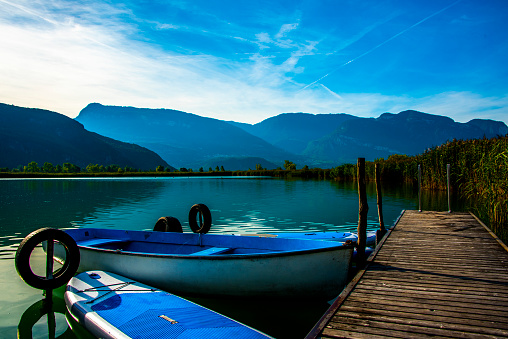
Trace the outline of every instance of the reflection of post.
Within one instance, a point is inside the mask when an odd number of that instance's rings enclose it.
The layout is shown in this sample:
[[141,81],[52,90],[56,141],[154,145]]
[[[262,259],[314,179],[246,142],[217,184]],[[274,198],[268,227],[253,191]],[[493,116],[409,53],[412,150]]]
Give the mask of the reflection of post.
[[377,204],[378,209],[379,225],[379,229],[376,234],[376,241],[378,241],[383,237],[386,232],[386,230],[384,224],[382,208],[382,195],[381,191],[380,174],[379,164],[377,162],[375,165],[375,178],[376,182]]
[[358,158],[357,169],[358,184],[359,200],[359,217],[358,226],[357,261],[357,267],[361,267],[364,265],[365,259],[366,234],[368,206],[366,192],[365,164],[365,158]]

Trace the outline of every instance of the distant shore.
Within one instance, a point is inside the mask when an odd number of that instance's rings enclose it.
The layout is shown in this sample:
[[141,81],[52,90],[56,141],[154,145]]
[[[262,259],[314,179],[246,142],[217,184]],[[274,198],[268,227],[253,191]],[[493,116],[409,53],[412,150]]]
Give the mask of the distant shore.
[[237,177],[274,177],[283,178],[330,179],[330,173],[331,169],[288,170],[275,169],[275,170],[219,171],[205,172],[158,172],[154,171],[146,172],[106,172],[92,173],[88,172],[68,173],[54,173],[32,172],[0,172],[0,178],[6,179],[11,178],[87,178],[132,177]]

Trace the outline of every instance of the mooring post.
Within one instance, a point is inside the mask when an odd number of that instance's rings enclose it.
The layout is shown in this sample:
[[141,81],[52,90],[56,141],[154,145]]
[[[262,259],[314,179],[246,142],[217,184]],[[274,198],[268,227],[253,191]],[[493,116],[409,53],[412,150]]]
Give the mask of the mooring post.
[[422,196],[421,187],[421,166],[419,163],[418,168],[418,194],[419,208],[419,212],[422,212],[421,203]]
[[[46,259],[46,279],[50,280],[53,279],[54,259],[54,239],[49,239],[47,240]],[[45,302],[48,303],[49,307],[51,307],[52,301],[52,289],[47,289],[49,290],[45,290]]]
[[450,185],[450,171],[451,165],[449,164],[447,164],[447,186],[448,204],[448,213],[451,213],[451,202]]
[[378,211],[379,225],[379,229],[376,233],[376,242],[379,242],[386,232],[386,231],[383,218],[382,205],[382,198],[380,178],[380,172],[379,165],[377,162],[375,165],[375,177],[376,183],[377,203]]
[[359,217],[358,226],[357,233],[358,231],[357,252],[357,268],[363,267],[366,259],[365,256],[366,239],[367,217],[369,207],[367,202],[366,187],[365,162],[365,158],[358,158],[357,167],[358,186],[359,198]]

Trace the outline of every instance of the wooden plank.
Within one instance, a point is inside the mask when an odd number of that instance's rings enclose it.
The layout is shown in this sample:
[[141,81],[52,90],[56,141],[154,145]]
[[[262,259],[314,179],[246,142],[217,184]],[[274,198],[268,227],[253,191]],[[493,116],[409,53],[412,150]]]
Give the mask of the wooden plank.
[[364,276],[368,282],[371,279],[380,283],[386,282],[390,282],[404,284],[409,284],[417,286],[423,286],[431,284],[437,286],[447,287],[452,286],[459,288],[475,290],[482,289],[490,289],[494,288],[499,291],[508,292],[508,282],[486,281],[474,281],[474,284],[471,280],[465,279],[460,279],[444,277],[434,277],[430,282],[427,275],[406,273],[404,275],[396,274],[392,274],[386,271],[381,274],[377,271],[369,270]]
[[[445,300],[429,300],[425,298],[421,298],[406,296],[404,294],[396,295],[381,295],[373,293],[364,293],[364,296],[360,297],[360,301],[368,302],[371,300],[366,300],[368,297],[372,300],[382,300],[386,303],[399,301],[407,303],[421,304],[423,306],[427,304],[429,308],[434,309],[443,306],[449,306],[459,310],[466,310],[469,312],[479,312],[481,311],[495,313],[493,312],[500,311],[507,314],[508,310],[504,307],[497,305],[494,311],[491,304],[479,304],[472,302]],[[351,294],[351,299],[356,297],[356,295]]]
[[476,304],[480,305],[484,304],[489,305],[495,304],[501,307],[508,307],[508,298],[501,298],[493,296],[479,296],[450,293],[445,293],[426,291],[416,291],[400,289],[394,289],[379,287],[370,289],[361,288],[357,286],[354,293],[364,293],[369,292],[377,294],[397,296],[406,296],[424,299],[437,299],[445,301],[452,301],[461,302],[467,297],[468,299]]
[[494,321],[508,325],[508,320],[506,317],[506,311],[493,311],[489,309],[485,310],[479,309],[460,309],[447,305],[440,305],[425,303],[419,303],[401,302],[397,300],[388,301],[383,299],[373,299],[372,302],[367,303],[362,300],[355,300],[354,297],[349,297],[347,303],[343,303],[343,307],[356,307],[364,309],[375,309],[399,311],[399,310],[411,313],[437,315],[458,318],[464,318],[476,320]]
[[369,333],[380,333],[387,331],[388,333],[396,331],[405,333],[404,337],[411,337],[415,338],[432,336],[433,337],[468,338],[475,339],[494,338],[499,339],[499,336],[468,332],[422,326],[406,323],[397,324],[384,321],[365,319],[366,320],[347,317],[343,317],[343,321],[329,324],[323,334],[327,334],[329,330],[337,329],[342,330],[347,330],[364,331],[368,328],[370,329]]
[[508,294],[504,291],[497,291],[491,290],[489,291],[476,288],[476,290],[472,285],[468,288],[446,285],[422,284],[419,285],[396,282],[395,281],[387,282],[367,280],[363,280],[356,286],[370,289],[381,288],[388,288],[394,290],[421,292],[429,292],[444,293],[450,295],[461,295],[482,296],[499,297],[499,299],[508,301]]
[[456,332],[471,333],[495,336],[500,337],[508,337],[508,330],[496,328],[488,327],[492,322],[486,322],[484,326],[471,326],[465,322],[461,323],[452,323],[444,321],[440,321],[424,319],[415,316],[411,317],[405,317],[401,311],[396,317],[393,313],[385,312],[389,315],[382,314],[381,312],[371,313],[362,313],[350,312],[344,311],[342,307],[330,323],[334,327],[336,317],[347,317],[350,324],[354,318],[360,322],[370,321],[373,322],[381,322],[385,324],[390,324],[394,327],[413,326],[421,327],[427,330],[432,330],[436,333],[443,333],[440,335],[451,335],[446,332]]
[[[464,326],[484,327],[491,329],[508,330],[508,322],[497,322],[491,319],[482,318],[480,319],[473,319],[466,316],[461,317],[457,314],[453,312],[434,312],[428,311],[426,312],[418,308],[402,307],[387,307],[372,309],[359,306],[361,305],[352,306],[348,304],[344,304],[336,315],[337,316],[343,315],[347,316],[358,315],[363,319],[365,316],[374,314],[378,316],[389,318],[393,318],[404,322],[405,318],[413,320],[425,321],[429,321],[442,327],[442,324],[453,324],[461,327],[461,330],[464,330]],[[462,315],[467,315],[467,313],[462,313]]]

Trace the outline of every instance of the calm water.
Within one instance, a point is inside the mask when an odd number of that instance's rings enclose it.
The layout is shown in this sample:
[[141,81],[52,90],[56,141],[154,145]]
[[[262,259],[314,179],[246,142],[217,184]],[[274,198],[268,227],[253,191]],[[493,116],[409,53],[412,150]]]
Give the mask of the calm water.
[[[210,209],[213,221],[211,233],[253,233],[327,231],[333,230],[356,231],[358,216],[358,198],[356,185],[352,183],[336,183],[325,181],[286,180],[267,178],[95,178],[91,179],[68,179],[0,180],[0,338],[16,338],[19,326],[23,337],[33,324],[32,332],[33,338],[45,338],[49,335],[46,315],[33,325],[38,317],[30,316],[37,309],[43,293],[30,287],[17,276],[14,263],[15,252],[22,239],[32,231],[42,227],[70,228],[77,227],[90,227],[138,230],[151,230],[160,216],[172,216],[178,218],[184,227],[184,232],[191,232],[187,221],[189,208],[196,203],[205,203]],[[329,305],[325,303],[272,303],[237,300],[213,300],[195,299],[197,302],[276,337],[296,338],[305,336]],[[403,209],[418,209],[417,193],[409,186],[383,190],[383,201],[385,224],[391,226]],[[72,338],[86,336],[82,329],[75,325],[70,330],[65,319],[60,290],[55,293],[56,337]],[[368,188],[369,206],[368,228],[373,230],[378,227],[375,187],[371,184]],[[446,210],[446,200],[443,196],[425,197],[424,208]],[[292,330],[279,326],[281,322],[290,325]]]

